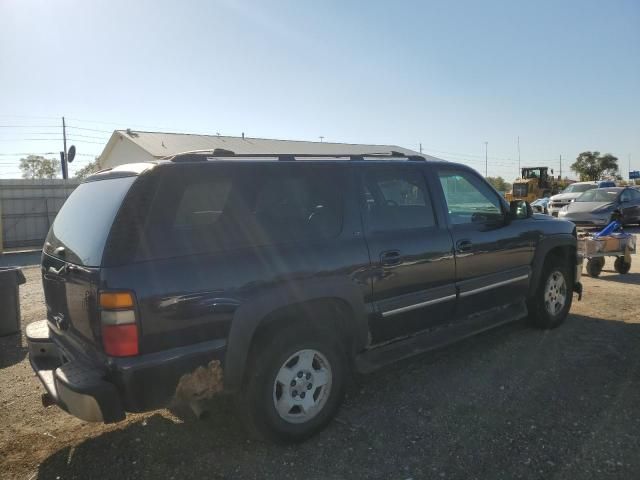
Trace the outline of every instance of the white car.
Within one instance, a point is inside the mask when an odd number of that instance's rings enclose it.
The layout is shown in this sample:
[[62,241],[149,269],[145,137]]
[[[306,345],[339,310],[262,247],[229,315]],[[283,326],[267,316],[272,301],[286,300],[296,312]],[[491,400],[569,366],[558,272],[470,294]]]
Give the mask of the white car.
[[592,181],[588,182],[577,182],[572,184],[567,187],[560,193],[550,197],[548,207],[548,213],[553,216],[557,217],[560,210],[565,206],[572,202],[586,191],[596,188],[611,187],[615,186],[614,181]]

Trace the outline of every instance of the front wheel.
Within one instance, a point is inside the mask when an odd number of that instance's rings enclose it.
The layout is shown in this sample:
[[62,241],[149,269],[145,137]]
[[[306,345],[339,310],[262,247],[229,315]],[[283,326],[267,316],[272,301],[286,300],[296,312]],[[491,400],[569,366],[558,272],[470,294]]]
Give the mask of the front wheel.
[[603,257],[595,257],[587,260],[586,269],[588,275],[594,278],[599,276],[604,266],[605,262]]
[[263,338],[253,353],[245,387],[241,393],[244,398],[243,418],[248,421],[250,429],[263,437],[280,442],[299,442],[322,430],[334,416],[343,400],[347,365],[345,354],[339,342],[335,341],[328,332],[318,331],[304,323],[297,325],[285,325],[282,329],[272,330],[273,334]]
[[538,287],[535,293],[528,303],[530,323],[537,328],[546,329],[552,329],[557,327],[566,319],[572,303],[573,293],[573,279],[568,264],[559,258],[553,257],[546,261]]
[[614,263],[614,269],[620,274],[627,274],[630,270],[631,266],[631,262],[626,262],[624,257],[620,256],[622,257],[617,257]]

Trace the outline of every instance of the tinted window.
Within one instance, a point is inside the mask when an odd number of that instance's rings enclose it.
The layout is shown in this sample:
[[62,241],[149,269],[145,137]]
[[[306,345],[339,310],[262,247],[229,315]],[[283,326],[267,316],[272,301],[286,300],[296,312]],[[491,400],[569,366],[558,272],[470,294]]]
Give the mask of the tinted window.
[[[87,266],[100,266],[105,244],[116,214],[128,190],[136,179],[136,176],[87,182],[80,185],[69,197],[56,217],[47,237],[44,248],[45,252],[65,259],[71,262]],[[60,247],[64,247],[64,254],[55,251]]]
[[241,247],[336,237],[340,233],[342,221],[342,209],[340,177],[333,167],[265,165],[245,164],[235,166],[221,165],[204,168],[185,167],[173,172],[162,181],[150,212],[139,257],[167,257],[195,253],[203,253]]
[[361,169],[361,197],[367,224],[372,231],[381,231],[430,227],[435,225],[433,209],[426,188],[425,180],[419,169],[403,167],[383,166],[367,166]]
[[640,193],[634,190],[630,189],[627,189],[623,191],[623,192],[620,196],[620,201],[627,202],[636,200],[640,197]]
[[596,189],[590,190],[584,193],[578,197],[575,201],[578,202],[614,202],[620,193],[621,189],[617,188],[609,189]]
[[448,171],[440,171],[439,176],[446,200],[451,224],[483,223],[494,222],[503,217],[500,199],[488,184],[469,172]]

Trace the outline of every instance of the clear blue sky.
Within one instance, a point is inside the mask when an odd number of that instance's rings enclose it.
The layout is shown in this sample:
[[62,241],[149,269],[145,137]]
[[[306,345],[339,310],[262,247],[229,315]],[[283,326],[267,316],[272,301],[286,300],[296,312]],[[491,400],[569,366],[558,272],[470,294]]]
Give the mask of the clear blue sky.
[[101,151],[111,129],[127,127],[231,135],[316,140],[322,135],[328,141],[395,144],[416,149],[421,141],[426,152],[484,169],[484,141],[488,141],[489,174],[514,178],[517,168],[516,137],[521,136],[522,165],[547,164],[557,169],[559,154],[567,160],[562,173],[581,150],[597,150],[618,156],[624,172],[631,153],[633,169],[640,169],[640,2],[634,0],[399,2],[281,1],[266,2],[214,1],[66,1],[0,0],[0,133],[0,175],[6,177],[18,174],[16,153],[60,151],[58,117],[65,115],[73,126],[92,130],[72,129],[82,164]]

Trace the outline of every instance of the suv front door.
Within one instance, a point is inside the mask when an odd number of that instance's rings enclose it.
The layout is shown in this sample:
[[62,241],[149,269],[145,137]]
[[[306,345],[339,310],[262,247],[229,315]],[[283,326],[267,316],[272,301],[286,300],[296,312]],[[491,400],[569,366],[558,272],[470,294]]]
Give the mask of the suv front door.
[[445,167],[438,170],[438,174],[451,233],[453,238],[456,264],[456,281],[459,294],[456,315],[461,320],[490,309],[524,300],[528,288],[535,243],[538,235],[535,228],[535,219],[518,220],[510,222],[506,221],[507,205],[493,188],[475,172],[470,169]]
[[403,163],[397,166],[364,164],[356,168],[366,239],[370,255],[373,303],[375,312],[370,316],[370,330],[373,344],[384,342],[420,331],[424,331],[450,320],[455,306],[455,269],[451,238],[442,218],[438,221],[433,206],[432,196],[427,188],[422,165],[410,165]]

